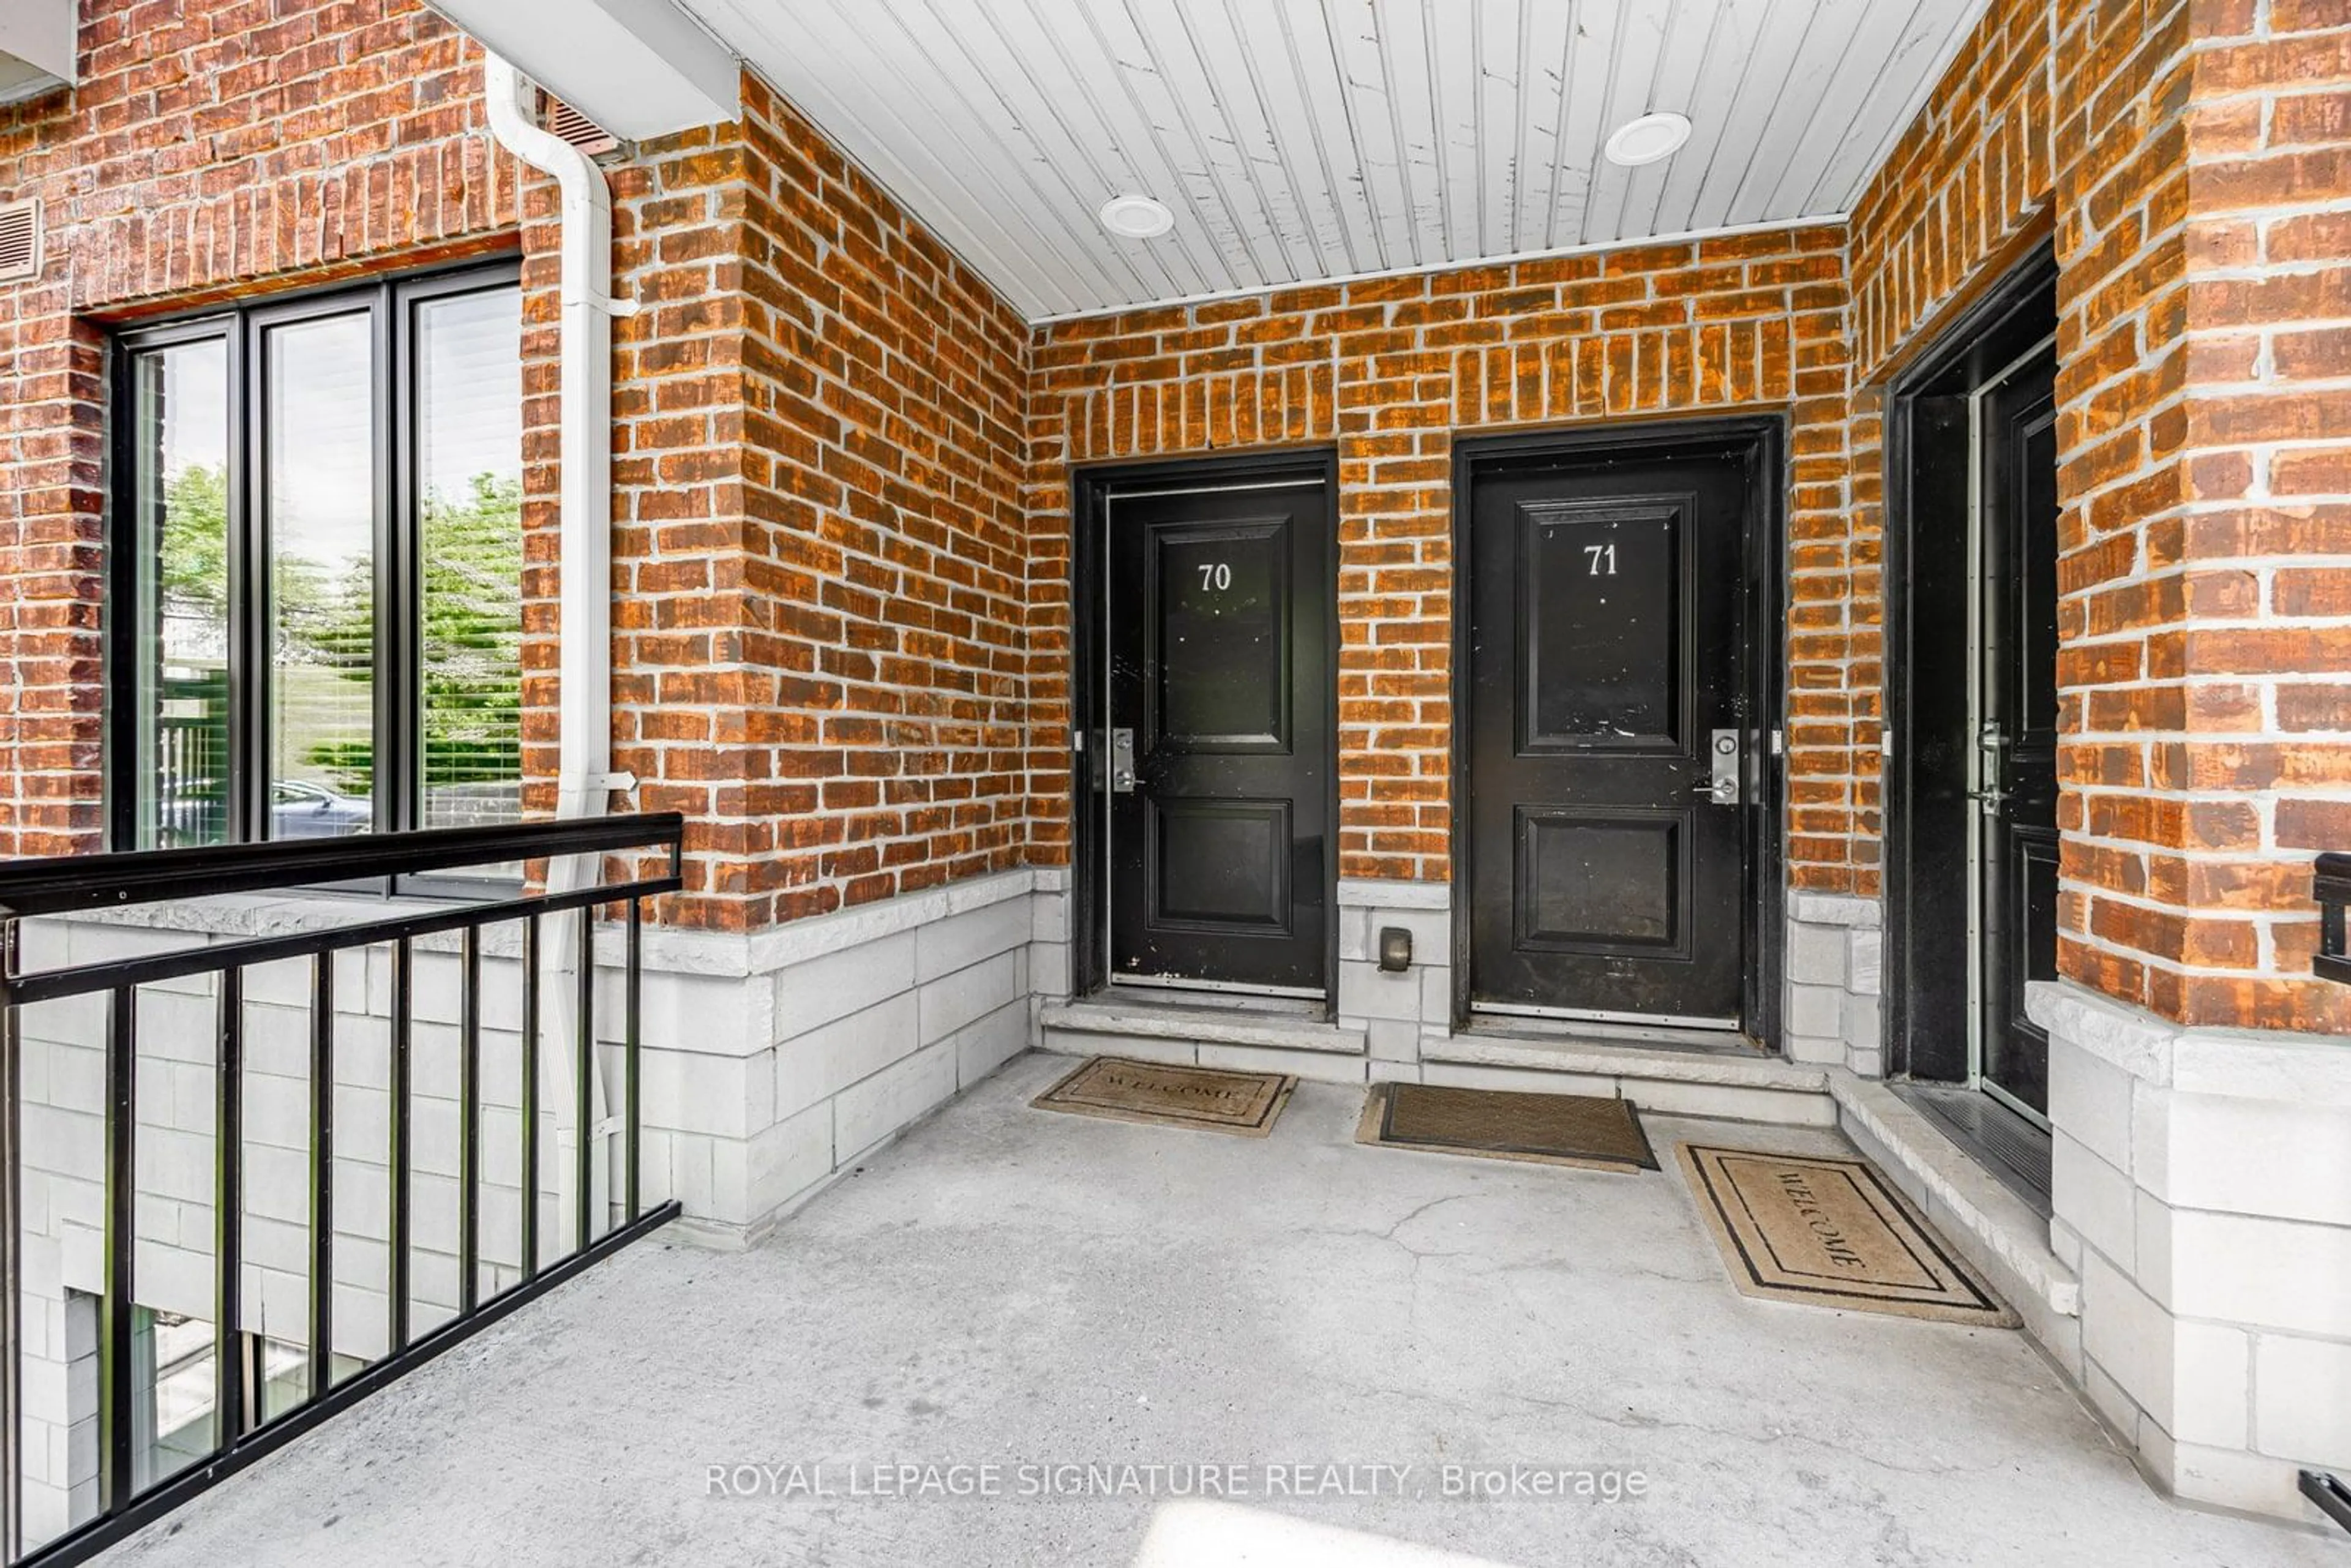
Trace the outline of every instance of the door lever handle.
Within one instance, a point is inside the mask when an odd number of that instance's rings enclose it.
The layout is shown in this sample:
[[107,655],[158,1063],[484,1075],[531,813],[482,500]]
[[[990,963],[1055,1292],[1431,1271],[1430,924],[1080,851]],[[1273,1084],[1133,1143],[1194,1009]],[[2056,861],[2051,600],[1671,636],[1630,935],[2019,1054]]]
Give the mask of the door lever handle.
[[1113,793],[1131,793],[1136,789],[1135,746],[1134,730],[1129,727],[1116,727],[1111,733],[1110,788]]

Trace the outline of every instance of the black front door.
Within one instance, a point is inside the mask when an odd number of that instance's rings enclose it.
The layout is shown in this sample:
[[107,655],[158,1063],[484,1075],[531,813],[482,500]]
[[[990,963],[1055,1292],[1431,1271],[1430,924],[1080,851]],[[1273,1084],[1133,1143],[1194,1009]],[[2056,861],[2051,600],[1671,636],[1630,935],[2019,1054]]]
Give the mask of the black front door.
[[1474,474],[1469,504],[1468,894],[1472,1006],[1732,1027],[1740,1021],[1744,966],[1742,799],[1750,793],[1752,720],[1744,708],[1744,541],[1751,460],[1717,448],[1517,460]]
[[2044,1115],[2047,1103],[2047,1038],[2024,1012],[2026,983],[2055,978],[2059,838],[2056,817],[2058,549],[2053,353],[2043,352],[1980,394],[1978,414],[1981,506],[1978,805],[1982,824],[1980,853],[1980,1076],[1982,1083]]
[[1100,777],[1108,800],[1110,976],[1113,981],[1221,986],[1320,995],[1324,987],[1333,693],[1330,653],[1332,513],[1323,478],[1239,484],[1228,487],[1112,491],[1104,505],[1109,582],[1103,610],[1111,747]]

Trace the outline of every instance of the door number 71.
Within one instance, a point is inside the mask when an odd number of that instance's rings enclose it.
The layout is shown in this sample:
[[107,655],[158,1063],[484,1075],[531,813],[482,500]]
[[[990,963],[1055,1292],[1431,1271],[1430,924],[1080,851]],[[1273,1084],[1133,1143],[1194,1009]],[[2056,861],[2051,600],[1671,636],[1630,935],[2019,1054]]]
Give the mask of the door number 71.
[[1616,575],[1616,546],[1612,543],[1581,546],[1589,561],[1589,576]]

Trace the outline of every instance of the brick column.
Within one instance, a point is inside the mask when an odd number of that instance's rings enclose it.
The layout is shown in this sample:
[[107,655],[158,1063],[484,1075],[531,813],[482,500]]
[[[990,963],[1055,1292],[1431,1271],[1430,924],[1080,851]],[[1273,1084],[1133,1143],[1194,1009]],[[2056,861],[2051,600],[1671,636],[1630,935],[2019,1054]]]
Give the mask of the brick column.
[[[1335,332],[1340,474],[1338,706],[1340,811],[1337,831],[1340,878],[1445,883],[1450,875],[1450,698],[1453,594],[1450,465],[1455,384],[1451,353],[1422,347],[1418,331],[1387,327],[1388,301],[1423,298],[1429,281],[1415,277],[1349,287],[1348,305],[1368,307],[1363,330]],[[1334,309],[1317,319],[1327,322],[1347,313]]]
[[104,346],[98,334],[69,316],[62,267],[57,278],[0,291],[0,859],[88,852],[103,848],[104,571]]
[[2351,189],[2351,13],[2335,0],[2199,5],[2189,148],[2187,440],[2180,550],[2186,621],[2177,667],[2189,685],[2192,737],[2167,764],[2174,784],[2196,795],[2243,796],[2204,812],[2204,831],[2228,858],[2149,871],[2198,929],[2194,950],[2248,959],[2241,972],[2150,982],[2157,1007],[2186,1020],[2351,1031],[2351,990],[2307,978],[2317,934],[2304,862],[2308,852],[2351,847],[2351,566],[2324,558],[2351,555],[2351,214],[2341,208]]
[[2065,143],[2080,152],[2060,173],[2063,607],[2064,973],[2085,985],[2184,1024],[2351,1030],[2351,993],[2307,977],[2317,925],[2307,894],[2309,851],[2351,844],[2351,575],[2307,559],[2351,548],[2351,334],[2332,324],[2351,313],[2351,220],[2326,209],[2351,182],[2351,32],[2339,7],[2309,0],[2179,2],[2079,16],[2064,85]]
[[2351,20],[2337,0],[2064,0],[2059,6],[2061,409],[2062,984],[2036,987],[2032,1012],[2049,1030],[2055,1156],[2052,1244],[2081,1278],[2080,1380],[2159,1482],[2199,1500],[2317,1521],[2293,1487],[2298,1466],[2351,1467],[2351,1303],[2338,1285],[2351,1263],[2351,1198],[2336,1177],[2351,1132],[2351,993],[2311,978],[2310,851],[2351,843],[2351,573],[2330,559],[2351,544],[2351,219],[2338,210],[2351,174]]

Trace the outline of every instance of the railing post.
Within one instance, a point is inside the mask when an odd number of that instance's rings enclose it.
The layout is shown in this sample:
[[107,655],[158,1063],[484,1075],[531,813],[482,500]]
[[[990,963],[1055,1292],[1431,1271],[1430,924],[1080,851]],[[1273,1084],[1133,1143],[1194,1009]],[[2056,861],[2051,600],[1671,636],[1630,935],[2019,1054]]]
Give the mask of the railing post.
[[623,1066],[627,1155],[625,1174],[626,1218],[632,1224],[640,1218],[643,1129],[640,1086],[640,1040],[642,934],[641,900],[632,898],[627,904],[624,967]]
[[18,920],[0,917],[0,1096],[5,1099],[0,1109],[0,1465],[6,1469],[0,1479],[0,1559],[12,1562],[22,1554],[21,1362],[22,1277],[21,1272],[21,1034],[13,983],[20,969],[21,940]]
[[481,969],[478,926],[467,926],[461,936],[459,1252],[459,1315],[471,1314],[477,1303],[479,1132],[480,1103],[480,995]]
[[243,998],[243,969],[232,966],[221,972],[218,1005],[214,1121],[215,1395],[215,1447],[224,1451],[243,1437],[246,1423],[246,1357],[241,1338]]
[[594,955],[595,909],[590,906],[580,910],[577,985],[578,1042],[574,1075],[574,1109],[577,1145],[575,1151],[575,1251],[584,1252],[592,1241],[592,1190],[594,1132],[591,1123],[591,1084],[594,1067]]
[[314,956],[311,1047],[310,1270],[308,1399],[321,1398],[331,1387],[333,1271],[334,951],[328,950]]
[[539,918],[534,915],[524,919],[522,934],[522,1010],[520,1048],[521,1183],[520,1244],[521,1277],[527,1281],[538,1272],[538,1245],[539,1130],[538,1126],[539,1033],[541,1022],[541,951]]
[[387,1228],[390,1347],[394,1354],[405,1349],[410,1340],[411,1268],[409,1233],[412,1192],[411,1082],[413,1031],[413,943],[403,936],[394,942],[392,955],[390,1055],[388,1066],[390,1198]]
[[132,1343],[135,1202],[135,989],[126,986],[109,990],[105,1054],[104,1197],[104,1282],[100,1306],[100,1511],[111,1513],[126,1505],[133,1493]]
[[[2346,954],[2346,904],[2351,904],[2351,853],[2327,852],[2317,855],[2314,869],[2314,898],[2321,909],[2321,940],[2313,960],[2314,975],[2340,983],[2351,983],[2351,954]],[[2305,1469],[2298,1472],[2299,1490],[2314,1505],[2346,1531],[2351,1531],[2351,1486],[2329,1472]]]

